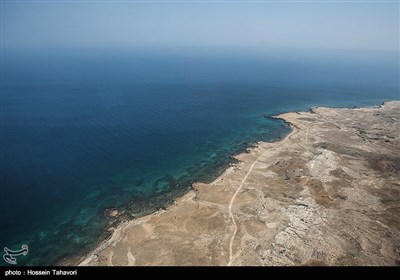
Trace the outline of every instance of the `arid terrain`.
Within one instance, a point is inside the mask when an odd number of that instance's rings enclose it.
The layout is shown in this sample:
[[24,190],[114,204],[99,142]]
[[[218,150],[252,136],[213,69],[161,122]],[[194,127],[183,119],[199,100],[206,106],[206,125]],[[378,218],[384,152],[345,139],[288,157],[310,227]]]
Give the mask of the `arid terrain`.
[[271,143],[260,142],[248,152],[237,156],[239,162],[228,168],[224,174],[210,184],[195,183],[193,189],[166,210],[121,224],[113,233],[110,239],[105,241],[82,261],[80,265],[245,265],[400,265],[400,101],[391,101],[378,108],[341,109],[313,108],[310,112],[288,113],[279,116],[293,127],[293,132],[282,141]]

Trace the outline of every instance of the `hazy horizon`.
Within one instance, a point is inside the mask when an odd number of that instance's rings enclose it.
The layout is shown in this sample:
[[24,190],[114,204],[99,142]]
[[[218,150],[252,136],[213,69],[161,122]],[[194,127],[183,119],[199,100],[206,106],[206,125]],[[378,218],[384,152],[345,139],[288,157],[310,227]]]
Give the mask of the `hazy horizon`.
[[148,2],[126,1],[107,2],[87,1],[2,1],[2,46],[3,50],[64,52],[68,50],[87,49],[130,50],[149,51],[153,50],[171,52],[180,50],[185,52],[220,51],[267,53],[272,50],[297,50],[389,52],[399,52],[399,2],[332,2],[328,1],[314,2],[277,2],[273,1],[259,2],[232,1],[228,2],[152,1]]

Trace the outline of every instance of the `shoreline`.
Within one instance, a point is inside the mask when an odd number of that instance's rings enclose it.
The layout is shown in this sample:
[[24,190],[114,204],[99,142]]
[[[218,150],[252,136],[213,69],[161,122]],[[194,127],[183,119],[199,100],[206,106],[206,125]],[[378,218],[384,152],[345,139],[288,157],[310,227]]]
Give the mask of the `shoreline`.
[[[170,205],[165,209],[156,210],[150,214],[145,215],[138,218],[134,218],[128,221],[120,222],[109,238],[101,242],[95,249],[85,256],[83,260],[78,263],[78,266],[85,266],[95,259],[99,252],[103,250],[107,247],[114,244],[120,240],[122,236],[122,232],[129,228],[129,227],[141,224],[149,220],[153,217],[161,215],[165,213],[173,207],[177,206],[181,202],[193,199],[196,195],[194,189],[196,189],[198,184],[205,184],[202,182],[194,182],[192,186],[183,196],[177,197],[174,203]],[[231,156],[236,159],[242,155],[247,154],[249,150],[251,151],[257,149],[260,143],[278,143],[283,142],[287,139],[289,139],[298,132],[298,128],[297,128],[290,123],[288,123],[283,119],[288,125],[291,129],[290,133],[286,135],[283,139],[277,141],[271,142],[266,142],[258,141],[254,143],[257,147],[250,147],[246,149],[246,151],[236,155]],[[209,184],[214,185],[223,179],[235,169],[235,164],[230,163],[228,167],[223,171],[224,172]],[[278,116],[272,116],[272,118],[277,119],[282,119]]]
[[[127,232],[132,228],[142,226],[152,222],[159,220],[164,216],[187,204],[195,204],[199,199],[199,193],[204,192],[204,188],[215,187],[223,184],[223,181],[232,179],[231,177],[236,176],[237,171],[243,168],[247,165],[252,164],[250,169],[244,178],[240,187],[245,183],[247,177],[251,172],[254,166],[258,163],[258,159],[264,157],[271,147],[284,146],[287,142],[295,140],[306,128],[306,141],[307,143],[308,131],[309,126],[305,127],[300,127],[297,119],[298,115],[307,114],[316,114],[320,110],[330,110],[334,112],[336,110],[379,110],[389,103],[396,103],[396,101],[386,101],[381,104],[373,107],[354,108],[350,109],[342,108],[318,107],[310,108],[309,113],[305,112],[300,112],[284,113],[271,118],[284,120],[291,128],[291,132],[282,139],[274,142],[255,142],[256,146],[247,149],[247,151],[233,156],[238,162],[229,166],[225,171],[209,184],[198,182],[194,183],[191,189],[182,196],[177,198],[174,203],[169,206],[164,210],[160,210],[144,216],[120,223],[115,229],[109,238],[103,241],[92,251],[83,258],[79,263],[80,266],[93,265],[102,253],[102,252],[119,243],[125,237]],[[225,264],[230,264],[238,258],[238,256],[232,256],[232,245],[234,242],[236,231],[230,242],[231,253],[228,259],[229,261],[225,260]],[[232,202],[241,189],[237,189],[232,198]],[[234,215],[231,213],[230,217],[235,225]],[[135,258],[133,258],[133,263],[129,262],[130,265],[135,264]],[[254,160],[254,155],[258,158]],[[226,260],[226,255],[222,257]],[[248,159],[249,155],[251,160]]]
[[[152,217],[161,215],[165,213],[173,207],[177,206],[180,202],[190,200],[195,197],[195,190],[199,184],[206,184],[203,182],[194,182],[190,188],[181,196],[177,197],[174,202],[164,209],[160,209],[153,212],[137,218],[133,218],[128,221],[120,221],[109,237],[99,243],[94,250],[84,256],[83,260],[79,261],[78,266],[86,266],[97,257],[98,253],[108,247],[118,242],[121,238],[122,232],[128,229],[129,227],[141,224],[151,219]],[[251,143],[245,150],[238,154],[231,156],[235,161],[241,161],[237,158],[259,148],[259,144],[268,143],[282,143],[297,133],[299,129],[291,123],[280,117],[282,115],[287,113],[283,113],[276,116],[271,116],[268,118],[283,120],[291,130],[285,137],[279,140],[271,142],[257,141]],[[216,178],[208,184],[214,185],[220,181],[229,174],[234,171],[236,164],[234,163],[229,163],[228,167]]]

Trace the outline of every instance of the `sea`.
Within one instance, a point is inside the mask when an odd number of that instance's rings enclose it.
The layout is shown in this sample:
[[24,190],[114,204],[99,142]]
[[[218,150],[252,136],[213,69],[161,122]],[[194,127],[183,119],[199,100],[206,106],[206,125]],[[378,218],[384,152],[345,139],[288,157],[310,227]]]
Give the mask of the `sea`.
[[[3,54],[1,73],[0,249],[18,250],[23,245],[29,245],[29,254],[18,257],[18,265],[53,265],[76,259],[93,249],[111,233],[106,230],[120,222],[106,215],[110,209],[118,209],[125,221],[166,207],[188,190],[193,182],[211,182],[234,160],[233,156],[244,151],[257,141],[278,141],[291,131],[283,121],[268,118],[284,112],[306,110],[314,106],[352,107],[375,106],[386,100],[399,99],[399,53],[344,51],[309,51],[233,52],[146,50],[66,50],[9,51]],[[1,258],[0,265],[8,265]]]

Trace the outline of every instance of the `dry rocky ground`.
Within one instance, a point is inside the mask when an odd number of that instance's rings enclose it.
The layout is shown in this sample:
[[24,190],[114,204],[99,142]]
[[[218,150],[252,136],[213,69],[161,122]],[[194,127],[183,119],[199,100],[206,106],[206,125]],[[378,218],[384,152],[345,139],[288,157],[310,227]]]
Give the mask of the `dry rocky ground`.
[[400,101],[391,101],[378,108],[345,109],[315,108],[309,112],[289,113],[278,116],[292,125],[294,131],[284,140],[274,143],[261,142],[247,153],[238,155],[239,163],[227,169],[225,173],[211,184],[196,183],[191,191],[166,210],[124,223],[117,228],[110,239],[104,242],[82,261],[81,265],[288,265],[400,265]]

